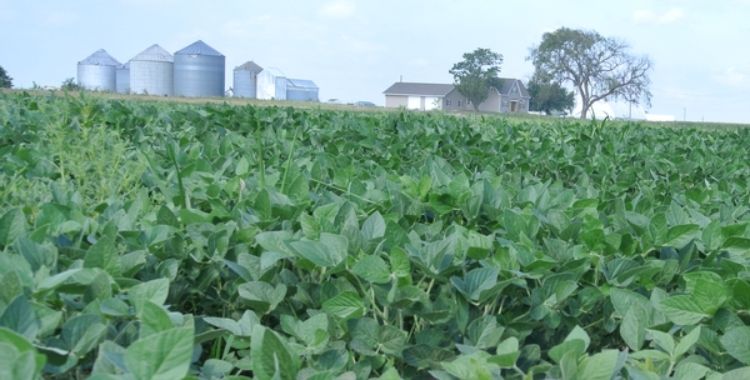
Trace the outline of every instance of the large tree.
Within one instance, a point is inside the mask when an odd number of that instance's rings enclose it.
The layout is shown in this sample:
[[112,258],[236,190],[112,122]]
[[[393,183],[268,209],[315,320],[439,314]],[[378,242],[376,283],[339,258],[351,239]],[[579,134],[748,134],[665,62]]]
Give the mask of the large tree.
[[529,110],[533,111],[544,112],[549,115],[554,111],[570,111],[574,106],[574,102],[575,93],[565,88],[559,83],[554,81],[548,76],[541,73],[536,73],[527,84],[527,88],[530,96]]
[[476,111],[481,103],[487,99],[491,87],[497,79],[503,59],[502,55],[494,52],[489,49],[479,48],[474,51],[463,54],[463,60],[453,65],[453,67],[448,72],[453,75],[457,90],[469,100]]
[[623,99],[631,103],[650,105],[651,98],[649,73],[653,65],[648,57],[631,55],[629,47],[625,42],[612,38],[606,38],[594,31],[576,30],[563,27],[553,32],[545,33],[539,46],[532,49],[530,57],[537,71],[549,76],[554,81],[572,84],[579,95],[581,103],[581,118],[585,118],[594,103],[606,99]]
[[12,78],[10,77],[2,66],[0,66],[0,88],[12,88]]

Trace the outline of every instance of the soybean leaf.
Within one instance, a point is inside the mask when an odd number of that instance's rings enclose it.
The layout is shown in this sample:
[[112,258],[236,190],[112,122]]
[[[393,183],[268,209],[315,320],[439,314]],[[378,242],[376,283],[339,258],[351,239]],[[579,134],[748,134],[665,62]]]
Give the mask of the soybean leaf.
[[156,333],[136,341],[127,348],[124,358],[126,366],[136,380],[163,380],[180,379],[187,375],[190,365],[193,349],[193,325],[186,327],[175,328]]

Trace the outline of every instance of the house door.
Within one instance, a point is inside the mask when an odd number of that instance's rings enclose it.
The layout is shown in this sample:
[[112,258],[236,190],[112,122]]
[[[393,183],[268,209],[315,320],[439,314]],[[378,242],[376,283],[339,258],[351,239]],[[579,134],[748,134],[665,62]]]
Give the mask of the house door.
[[517,112],[518,110],[518,102],[516,101],[511,101],[510,104],[510,112]]

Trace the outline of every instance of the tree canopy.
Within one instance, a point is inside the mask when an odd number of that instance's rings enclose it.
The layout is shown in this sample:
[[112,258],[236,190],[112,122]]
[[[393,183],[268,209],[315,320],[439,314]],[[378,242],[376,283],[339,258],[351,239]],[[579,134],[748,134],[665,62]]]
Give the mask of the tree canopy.
[[14,79],[10,77],[2,66],[0,66],[0,88],[12,88],[12,79]]
[[631,55],[629,47],[625,42],[612,38],[607,38],[594,31],[576,30],[563,27],[553,32],[545,33],[540,44],[532,49],[530,57],[537,71],[560,83],[570,83],[578,93],[581,103],[581,118],[585,118],[594,103],[609,98],[626,100],[631,103],[650,105],[651,98],[649,73],[653,65],[648,57]]
[[470,101],[475,110],[478,110],[479,105],[488,97],[490,88],[497,79],[503,59],[502,55],[489,49],[479,48],[471,52],[463,54],[463,60],[453,65],[449,72],[453,76],[457,90]]
[[575,93],[567,89],[557,82],[553,81],[549,77],[537,72],[528,83],[527,87],[531,98],[529,108],[532,111],[544,112],[548,115],[555,111],[570,111],[574,106],[574,101]]

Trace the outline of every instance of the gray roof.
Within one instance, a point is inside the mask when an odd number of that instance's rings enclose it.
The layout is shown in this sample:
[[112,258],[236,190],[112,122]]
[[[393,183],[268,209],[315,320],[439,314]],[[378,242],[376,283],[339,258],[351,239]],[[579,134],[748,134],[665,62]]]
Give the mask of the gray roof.
[[530,96],[525,86],[521,80],[513,78],[498,78],[497,82],[494,87],[503,95],[508,95],[515,83],[518,83],[521,94],[521,96],[526,97]]
[[450,84],[419,83],[406,82],[397,82],[384,91],[384,94],[389,95],[410,95],[433,96],[444,96],[451,92],[454,88],[454,85]]
[[169,62],[173,62],[173,56],[167,51],[157,44],[154,44],[137,55],[130,60],[133,61],[146,61]]
[[222,54],[201,40],[199,40],[176,52],[175,51],[175,55],[194,55],[217,56],[224,56]]
[[300,79],[296,79],[288,78],[287,81],[287,88],[294,87],[292,88],[311,89],[318,89],[318,87],[314,82],[310,80]]
[[99,49],[89,56],[83,60],[78,63],[84,65],[116,66],[120,66],[121,64],[103,49]]
[[256,73],[260,72],[264,69],[253,61],[249,61],[237,67],[233,70],[238,71],[247,71],[256,72]]

